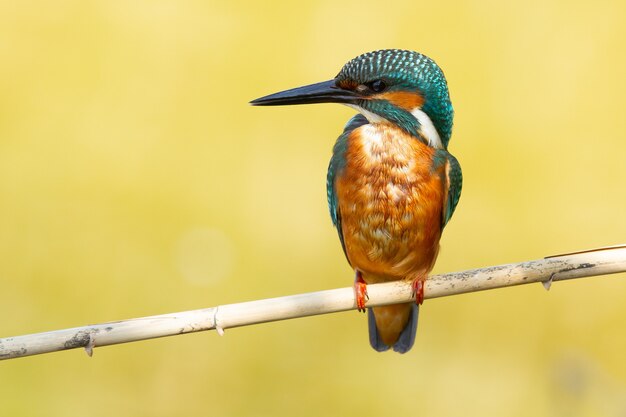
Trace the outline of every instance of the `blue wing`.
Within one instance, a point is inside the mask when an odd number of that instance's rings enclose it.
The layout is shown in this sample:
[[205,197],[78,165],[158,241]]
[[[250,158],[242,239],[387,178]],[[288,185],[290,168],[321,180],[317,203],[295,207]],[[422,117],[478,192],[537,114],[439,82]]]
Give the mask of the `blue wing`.
[[339,209],[335,187],[335,178],[343,169],[345,165],[345,154],[347,147],[347,140],[350,133],[355,129],[368,123],[367,119],[359,113],[351,118],[345,127],[343,132],[339,137],[334,145],[333,152],[330,162],[327,175],[327,196],[331,219],[337,230],[342,247],[347,257],[347,255],[342,231],[341,220],[341,214]]
[[460,198],[462,186],[462,173],[460,165],[457,159],[452,155],[446,151],[440,151],[445,153],[445,161],[446,159],[445,171],[447,186],[446,201],[445,199],[442,222],[442,228],[446,225],[452,216]]

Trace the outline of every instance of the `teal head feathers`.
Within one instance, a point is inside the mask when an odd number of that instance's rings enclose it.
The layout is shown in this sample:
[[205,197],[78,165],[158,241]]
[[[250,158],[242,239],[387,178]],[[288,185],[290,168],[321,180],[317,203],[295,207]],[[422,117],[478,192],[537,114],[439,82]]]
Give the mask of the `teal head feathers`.
[[363,54],[346,63],[337,76],[331,80],[274,94],[252,101],[253,105],[274,105],[336,102],[345,104],[357,109],[371,122],[385,119],[436,148],[446,148],[451,136],[453,121],[453,110],[444,74],[433,60],[422,54],[405,50],[391,49],[371,52]]

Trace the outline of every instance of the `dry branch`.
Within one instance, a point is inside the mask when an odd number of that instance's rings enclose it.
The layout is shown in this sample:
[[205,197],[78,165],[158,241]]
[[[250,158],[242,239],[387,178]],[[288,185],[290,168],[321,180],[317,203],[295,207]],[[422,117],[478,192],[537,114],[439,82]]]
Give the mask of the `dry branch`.
[[[353,291],[350,287],[303,294],[246,302],[177,313],[167,314],[0,339],[0,360],[84,347],[90,357],[94,347],[116,344],[214,329],[223,334],[224,329],[273,321],[351,310],[356,308]],[[537,260],[432,276],[426,283],[425,298],[433,298],[536,282],[542,282],[547,289],[552,282],[576,278],[616,273],[626,271],[626,245],[616,246],[545,258]],[[413,298],[410,283],[394,282],[367,286],[370,298],[366,306],[375,306],[407,302]]]

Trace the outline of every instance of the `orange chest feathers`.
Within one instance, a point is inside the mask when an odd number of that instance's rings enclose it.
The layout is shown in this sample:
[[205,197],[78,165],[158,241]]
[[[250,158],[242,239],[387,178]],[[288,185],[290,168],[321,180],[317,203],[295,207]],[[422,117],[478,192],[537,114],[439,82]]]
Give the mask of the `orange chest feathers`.
[[352,266],[370,274],[382,277],[381,280],[402,278],[411,279],[430,271],[437,255],[441,233],[443,202],[445,197],[443,175],[443,168],[433,170],[433,158],[436,151],[398,128],[387,124],[368,124],[354,130],[349,136],[345,156],[346,163],[336,180],[335,187],[342,220],[342,232],[348,258]]

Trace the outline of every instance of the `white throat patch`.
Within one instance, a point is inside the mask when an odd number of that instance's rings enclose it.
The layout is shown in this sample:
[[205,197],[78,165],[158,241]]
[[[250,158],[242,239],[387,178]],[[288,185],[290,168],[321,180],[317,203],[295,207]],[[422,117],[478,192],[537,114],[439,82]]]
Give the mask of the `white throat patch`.
[[359,106],[352,104],[346,104],[347,106],[352,108],[356,110],[362,114],[370,123],[379,123],[385,121],[386,121],[386,119]]
[[[420,132],[426,139],[429,146],[438,149],[442,149],[444,148],[440,137],[432,121],[427,114],[418,107],[412,110],[411,114],[417,119],[420,124]],[[345,104],[348,106],[358,111],[367,119],[369,123],[379,123],[387,120],[386,119],[357,105],[351,104]]]

